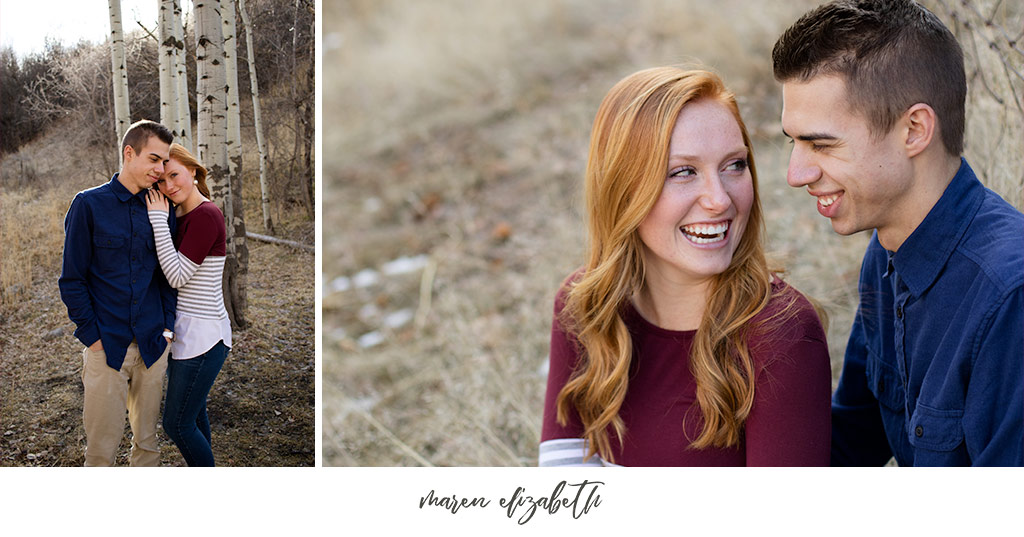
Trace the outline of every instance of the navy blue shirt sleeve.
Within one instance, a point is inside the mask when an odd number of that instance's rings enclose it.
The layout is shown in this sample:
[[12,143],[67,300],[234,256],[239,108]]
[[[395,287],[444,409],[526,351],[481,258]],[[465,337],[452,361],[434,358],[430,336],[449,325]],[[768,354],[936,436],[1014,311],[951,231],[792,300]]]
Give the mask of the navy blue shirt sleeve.
[[832,398],[831,466],[882,466],[892,457],[879,409],[879,403],[869,388],[866,374],[867,350],[863,324],[859,310],[847,345],[840,382]]
[[91,245],[92,237],[90,208],[80,192],[72,202],[64,223],[65,235],[62,271],[58,284],[61,298],[67,307],[70,319],[76,324],[75,336],[86,346],[90,346],[100,339],[100,331],[87,283],[88,272],[91,261]]
[[847,345],[840,380],[832,399],[831,466],[880,466],[885,464],[893,455],[882,420],[878,400],[872,391],[868,381],[867,366],[869,358],[868,338],[869,323],[870,313],[882,307],[884,289],[876,288],[877,273],[884,265],[886,256],[884,250],[874,237],[866,252],[861,271],[859,289],[861,299]]
[[1024,324],[1024,289],[1018,286],[991,314],[992,321],[988,329],[978,335],[978,352],[972,369],[973,373],[967,389],[964,411],[965,440],[972,464],[978,466],[1024,466],[1024,438],[1021,427],[1024,422],[1024,339],[1021,335],[1021,329]]
[[[160,293],[164,320],[164,328],[168,329],[173,331],[175,326],[177,291],[168,283],[162,270],[156,270],[155,276]],[[172,237],[176,230],[176,217],[174,211],[170,210],[168,216],[168,223]]]

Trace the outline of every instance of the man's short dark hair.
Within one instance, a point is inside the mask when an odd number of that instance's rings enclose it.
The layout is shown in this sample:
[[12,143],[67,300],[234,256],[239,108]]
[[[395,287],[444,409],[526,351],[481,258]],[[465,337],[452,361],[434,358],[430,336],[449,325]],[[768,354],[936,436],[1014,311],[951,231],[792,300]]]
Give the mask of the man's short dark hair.
[[774,76],[780,82],[795,80],[805,82],[819,75],[838,75],[844,80],[852,109],[864,114],[874,135],[879,136],[890,131],[898,119],[912,104],[925,103],[932,107],[937,115],[942,143],[949,154],[959,157],[963,148],[966,84],[962,51],[951,31],[932,13],[912,0],[837,0],[818,7],[798,19],[776,42],[772,53]]
[[161,124],[150,120],[143,119],[132,124],[125,133],[121,143],[121,150],[122,154],[127,146],[131,145],[137,155],[145,146],[151,136],[156,136],[162,141],[170,145],[173,141],[173,134],[168,128]]

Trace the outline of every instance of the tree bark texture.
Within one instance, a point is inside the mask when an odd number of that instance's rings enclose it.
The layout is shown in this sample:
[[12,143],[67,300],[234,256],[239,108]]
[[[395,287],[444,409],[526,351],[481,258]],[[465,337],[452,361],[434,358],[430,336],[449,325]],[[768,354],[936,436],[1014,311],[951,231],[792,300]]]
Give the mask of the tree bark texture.
[[177,50],[177,43],[173,29],[174,0],[160,0],[158,29],[159,39],[160,115],[160,122],[171,130],[176,139],[180,138],[179,96],[178,91],[176,66],[173,60]]
[[178,94],[180,98],[178,102],[178,121],[181,128],[180,133],[175,133],[180,139],[179,143],[191,151],[196,152],[193,135],[187,71],[187,54],[184,27],[182,21],[182,10],[180,0],[173,0],[173,23],[172,28],[176,42],[178,46],[176,54],[173,58],[173,68],[176,73],[176,83],[178,87]]
[[119,161],[123,158],[123,154],[120,150],[120,144],[127,129],[131,123],[131,118],[129,105],[127,67],[124,41],[122,28],[120,0],[108,0],[111,35],[111,49],[112,81],[114,101],[115,125],[119,155]]
[[[226,78],[227,82],[227,143],[229,183],[231,188],[233,216],[236,228],[241,224],[244,231],[243,192],[243,171],[241,125],[238,84],[236,17],[234,0],[222,0],[222,24]],[[244,250],[246,258],[238,260],[243,267],[248,265],[247,248],[235,251],[241,256]]]
[[242,264],[248,257],[245,236],[244,222],[234,218],[234,202],[231,190],[227,148],[227,86],[220,0],[196,0],[194,4],[197,44],[197,98],[199,111],[197,144],[200,160],[208,169],[207,181],[213,200],[225,215],[227,231],[227,255],[224,274],[224,293],[225,305],[234,327],[245,328],[247,266]]

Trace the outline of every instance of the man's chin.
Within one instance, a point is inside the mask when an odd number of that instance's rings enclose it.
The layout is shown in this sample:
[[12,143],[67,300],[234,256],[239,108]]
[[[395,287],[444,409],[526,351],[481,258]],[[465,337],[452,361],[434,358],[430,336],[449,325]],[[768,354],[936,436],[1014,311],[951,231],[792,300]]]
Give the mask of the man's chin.
[[844,236],[852,235],[863,230],[851,225],[847,222],[845,222],[838,218],[830,218],[830,221],[833,231],[838,234]]

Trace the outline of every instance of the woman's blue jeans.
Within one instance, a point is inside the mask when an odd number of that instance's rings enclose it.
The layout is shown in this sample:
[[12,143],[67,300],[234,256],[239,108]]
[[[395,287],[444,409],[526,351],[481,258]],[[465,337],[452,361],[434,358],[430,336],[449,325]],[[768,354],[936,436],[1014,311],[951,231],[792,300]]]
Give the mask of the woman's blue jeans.
[[188,466],[214,466],[214,459],[211,447],[211,435],[206,403],[208,395],[216,377],[224,364],[229,348],[221,341],[206,353],[190,359],[181,360],[171,359],[168,364],[168,384],[163,417],[163,427],[166,433],[177,446]]

